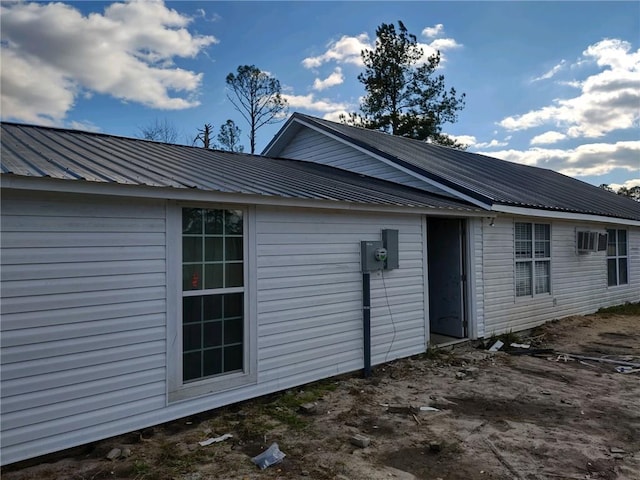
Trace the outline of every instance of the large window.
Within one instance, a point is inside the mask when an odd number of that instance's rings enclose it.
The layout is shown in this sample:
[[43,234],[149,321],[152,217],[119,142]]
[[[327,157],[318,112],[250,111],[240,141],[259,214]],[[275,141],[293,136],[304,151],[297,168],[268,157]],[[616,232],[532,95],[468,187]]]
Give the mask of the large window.
[[607,229],[607,260],[608,282],[609,286],[623,285],[628,283],[628,266],[627,231],[619,229]]
[[242,210],[189,208],[182,208],[182,379],[184,383],[233,372],[242,371],[244,367],[244,257],[243,214]]
[[531,296],[535,294],[550,293],[550,265],[551,261],[550,234],[550,224],[515,223],[515,266],[516,296]]

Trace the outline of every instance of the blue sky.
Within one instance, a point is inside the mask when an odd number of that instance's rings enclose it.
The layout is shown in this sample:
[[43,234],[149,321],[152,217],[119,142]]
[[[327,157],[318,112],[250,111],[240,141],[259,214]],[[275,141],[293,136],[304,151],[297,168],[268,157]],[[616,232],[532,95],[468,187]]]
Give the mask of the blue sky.
[[[136,137],[141,128],[166,119],[178,129],[180,143],[189,143],[206,122],[213,124],[215,133],[227,119],[233,119],[241,129],[246,150],[248,126],[226,97],[225,76],[242,64],[253,64],[279,79],[291,110],[335,120],[341,112],[356,111],[364,91],[356,76],[362,71],[359,51],[373,45],[377,25],[402,21],[429,53],[438,48],[444,56],[441,71],[448,86],[466,94],[466,105],[456,124],[445,126],[444,131],[468,145],[468,149],[512,161],[553,169],[594,184],[640,185],[640,2],[187,2],[113,2],[1,3],[2,86],[0,111],[3,120],[68,127]],[[282,124],[265,126],[257,132],[257,150],[261,151]]]

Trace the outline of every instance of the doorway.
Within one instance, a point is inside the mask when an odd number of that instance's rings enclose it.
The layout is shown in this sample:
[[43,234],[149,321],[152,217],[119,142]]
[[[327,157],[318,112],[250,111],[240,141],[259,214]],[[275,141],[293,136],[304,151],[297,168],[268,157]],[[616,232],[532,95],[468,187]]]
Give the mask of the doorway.
[[427,227],[428,289],[429,300],[430,344],[452,343],[468,336],[466,315],[465,224],[464,219],[436,218],[427,218]]

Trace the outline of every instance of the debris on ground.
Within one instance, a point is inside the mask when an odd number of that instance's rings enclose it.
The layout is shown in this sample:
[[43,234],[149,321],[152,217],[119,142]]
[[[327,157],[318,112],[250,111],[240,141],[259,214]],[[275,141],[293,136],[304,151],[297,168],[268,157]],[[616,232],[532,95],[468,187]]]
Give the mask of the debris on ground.
[[365,448],[369,446],[370,442],[370,438],[361,434],[355,434],[349,438],[350,443],[360,448]]
[[218,437],[210,438],[206,440],[198,442],[200,446],[207,446],[216,443],[222,442],[228,439],[233,438],[233,435],[229,433],[223,435]]
[[282,452],[279,448],[278,444],[274,441],[269,448],[260,454],[256,456],[251,459],[253,463],[257,465],[262,471],[272,465],[279,463],[285,458],[286,454]]

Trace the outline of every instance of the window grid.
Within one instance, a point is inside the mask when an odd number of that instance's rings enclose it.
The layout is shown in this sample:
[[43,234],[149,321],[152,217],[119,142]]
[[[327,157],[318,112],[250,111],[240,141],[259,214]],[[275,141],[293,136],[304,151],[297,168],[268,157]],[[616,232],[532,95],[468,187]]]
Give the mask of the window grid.
[[620,229],[607,229],[607,274],[608,286],[624,285],[628,284],[628,258],[627,231]]
[[182,238],[183,256],[182,266],[183,272],[182,360],[183,383],[213,376],[243,370],[244,304],[243,217],[241,210],[228,210],[184,208],[182,212],[183,228]]
[[551,278],[550,274],[551,252],[550,224],[515,223],[515,289],[517,297],[531,296],[539,294],[550,293]]

